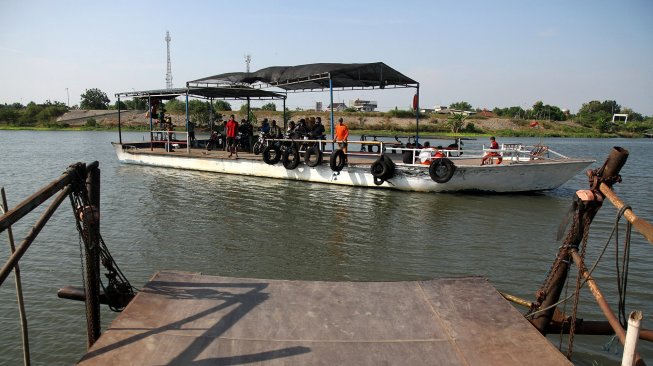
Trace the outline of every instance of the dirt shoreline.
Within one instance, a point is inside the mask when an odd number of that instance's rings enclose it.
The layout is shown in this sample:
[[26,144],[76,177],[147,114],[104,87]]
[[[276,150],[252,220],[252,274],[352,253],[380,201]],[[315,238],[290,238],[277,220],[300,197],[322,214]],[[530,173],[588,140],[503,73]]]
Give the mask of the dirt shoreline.
[[[402,118],[383,116],[379,113],[372,113],[368,115],[363,115],[352,113],[336,113],[335,118],[342,117],[351,129],[360,130],[368,129],[375,130],[384,125],[391,126],[406,127],[415,123],[415,118]],[[116,127],[118,123],[118,110],[72,110],[57,119],[58,124],[74,127],[85,126],[90,118],[95,119],[97,125],[105,128]],[[464,124],[473,123],[476,128],[487,132],[502,130],[526,130],[531,129],[529,121],[518,121],[502,118],[476,118],[472,116],[465,120]],[[144,111],[125,110],[120,112],[120,125],[133,127],[149,125],[150,120]],[[448,115],[436,115],[435,117],[421,118],[420,126],[444,127],[448,122]],[[329,113],[308,111],[302,112],[293,111],[290,119],[296,121],[302,118],[320,116],[327,125],[330,117]],[[281,112],[263,111],[254,111],[259,122],[264,118],[280,121],[282,117]],[[171,114],[173,123],[178,126],[183,126],[185,122],[185,115]],[[582,127],[570,121],[554,122],[569,127]],[[244,117],[237,111],[225,111],[222,115],[235,114],[238,121]]]

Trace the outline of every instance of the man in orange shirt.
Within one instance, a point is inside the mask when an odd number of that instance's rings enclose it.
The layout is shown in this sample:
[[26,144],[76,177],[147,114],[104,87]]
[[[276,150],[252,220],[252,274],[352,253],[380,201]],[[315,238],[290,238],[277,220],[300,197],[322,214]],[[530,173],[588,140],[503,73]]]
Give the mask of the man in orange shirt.
[[334,142],[338,142],[339,147],[344,151],[345,155],[345,160],[346,162],[347,146],[347,141],[349,134],[349,130],[347,126],[343,124],[343,118],[339,118],[338,123],[335,127],[335,137]]

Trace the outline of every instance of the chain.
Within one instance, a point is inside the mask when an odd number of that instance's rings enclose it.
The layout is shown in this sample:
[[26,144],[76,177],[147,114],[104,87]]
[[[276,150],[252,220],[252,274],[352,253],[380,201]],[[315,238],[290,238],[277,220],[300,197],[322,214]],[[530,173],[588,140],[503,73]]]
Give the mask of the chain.
[[584,265],[591,220],[589,216],[585,216],[585,219],[583,223],[583,234],[581,252],[580,251],[581,262],[578,268],[574,298],[572,309],[571,323],[570,323],[568,347],[566,358],[571,359],[573,351],[573,346],[575,331],[577,316],[578,305],[579,303],[582,274],[585,269],[585,265]]
[[[107,271],[105,275],[109,283],[105,286],[100,277],[100,269],[94,266],[95,275],[99,280],[106,297],[110,309],[117,312],[122,311],[124,308],[134,296],[135,290],[124,275],[111,255],[101,235],[98,233],[97,242],[100,248],[96,248],[96,241],[91,240],[90,227],[94,221],[99,220],[99,216],[96,207],[90,204],[84,180],[80,175],[78,170],[76,170],[76,176],[72,183],[73,189],[70,195],[70,199],[76,221],[76,227],[79,235],[80,257],[83,283],[86,283],[84,267],[91,265],[89,255],[90,251],[99,249],[100,261],[103,266]],[[82,249],[82,241],[85,245]]]
[[556,257],[552,265],[546,275],[542,284],[536,293],[536,301],[531,306],[531,307],[525,316],[527,317],[537,310],[538,310],[550,290],[551,284],[555,276],[560,269],[562,265],[567,259],[569,255],[569,250],[570,246],[573,241],[574,233],[578,232],[578,227],[580,219],[580,213],[579,206],[574,202],[575,211],[571,226],[564,241],[564,244],[560,247]]

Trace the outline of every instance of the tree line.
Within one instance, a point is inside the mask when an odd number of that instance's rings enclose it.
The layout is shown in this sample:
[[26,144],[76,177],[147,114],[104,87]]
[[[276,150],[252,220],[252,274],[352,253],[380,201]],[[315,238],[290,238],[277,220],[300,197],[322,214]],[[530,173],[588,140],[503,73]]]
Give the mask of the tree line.
[[[598,101],[594,100],[583,104],[575,115],[563,110],[557,106],[545,104],[541,101],[534,103],[532,107],[527,109],[517,106],[503,108],[495,107],[491,112],[498,117],[518,120],[557,121],[573,120],[585,127],[596,129],[601,132],[613,132],[617,126],[612,121],[612,115],[617,114],[627,114],[631,130],[645,130],[651,128],[653,124],[653,118],[645,116],[630,109],[622,107],[614,100]],[[49,101],[39,104],[32,102],[24,106],[20,103],[6,104],[0,104],[0,122],[11,125],[24,126],[39,124],[48,125],[72,108],[60,102],[53,102]],[[106,93],[96,88],[92,88],[85,91],[81,96],[80,106],[75,106],[71,109],[97,109],[102,110],[113,109],[136,110],[147,110],[147,98],[137,98],[111,103]],[[214,119],[221,115],[218,111],[232,111],[231,104],[223,100],[212,101],[192,99],[188,103],[188,111],[191,119],[199,125],[210,123],[212,109]],[[175,99],[164,102],[163,107],[167,113],[178,114],[186,114],[186,102]],[[475,109],[466,100],[449,104],[449,109],[464,111],[484,112],[486,110]],[[397,117],[401,118],[414,116],[415,111],[396,108],[385,113],[387,117]],[[278,110],[274,102],[270,102],[257,109],[272,111]],[[453,123],[460,126],[462,118],[452,118]],[[246,114],[246,106],[241,106],[241,114]],[[429,117],[421,112],[420,117]],[[352,109],[344,112],[358,112]],[[254,120],[256,115],[251,115]]]

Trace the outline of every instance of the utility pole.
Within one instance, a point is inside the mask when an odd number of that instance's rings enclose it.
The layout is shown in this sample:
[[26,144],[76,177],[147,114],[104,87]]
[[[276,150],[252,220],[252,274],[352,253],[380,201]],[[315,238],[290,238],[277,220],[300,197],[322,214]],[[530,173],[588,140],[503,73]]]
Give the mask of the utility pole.
[[166,35],[165,39],[167,46],[167,63],[166,84],[166,89],[172,89],[173,87],[171,69],[170,48],[170,44],[171,38],[169,34],[169,31],[166,31]]
[[67,104],[68,108],[70,108],[69,99],[69,89],[67,88],[65,88],[67,95]]

